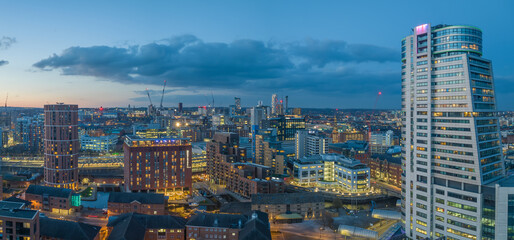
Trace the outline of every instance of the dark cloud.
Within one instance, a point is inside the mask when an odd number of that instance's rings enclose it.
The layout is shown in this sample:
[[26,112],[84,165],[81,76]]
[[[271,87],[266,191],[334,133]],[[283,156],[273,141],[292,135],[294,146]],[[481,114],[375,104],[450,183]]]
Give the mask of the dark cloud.
[[[150,89],[146,90],[137,90],[133,92],[139,95],[145,95],[146,97],[148,91],[152,97],[157,96],[159,96],[159,98],[162,94],[162,89],[159,90],[155,89]],[[165,95],[172,94],[180,91],[185,89],[178,88],[174,88],[176,89],[165,89],[165,92],[164,90]],[[199,91],[195,89],[190,90],[188,88],[187,92],[196,93]]]
[[311,66],[324,67],[326,64],[336,62],[364,62],[373,61],[380,62],[397,61],[399,57],[397,51],[393,49],[366,44],[349,44],[343,41],[327,41],[309,40],[305,42],[293,45],[290,47],[294,55],[298,56],[306,60]]
[[5,60],[0,60],[0,66],[7,65],[9,62]]
[[12,44],[16,43],[16,39],[15,38],[3,36],[4,37],[0,38],[0,49],[5,49],[9,48]]
[[175,87],[198,87],[209,86],[234,88],[243,85],[246,79],[267,79],[281,77],[284,70],[294,67],[283,50],[273,48],[263,42],[250,40],[238,40],[229,44],[223,43],[206,43],[193,36],[188,35],[170,39],[162,43],[154,43],[126,48],[119,48],[103,46],[85,47],[72,47],[67,49],[60,55],[55,54],[34,64],[35,67],[42,69],[61,69],[64,75],[79,75],[99,77],[114,81],[125,83],[143,83],[160,85],[165,78],[169,85]]
[[[301,93],[322,93],[354,95],[359,92],[372,94],[382,87],[394,92],[400,92],[400,83],[399,79],[400,67],[390,65],[398,60],[397,51],[383,47],[361,44],[349,44],[343,41],[329,41],[307,40],[302,42],[275,44],[252,40],[239,40],[229,43],[205,42],[192,35],[185,35],[144,45],[131,46],[126,48],[103,46],[81,47],[70,47],[59,54],[55,54],[32,65],[41,70],[59,70],[65,75],[92,76],[104,80],[128,84],[137,84],[162,86],[164,80],[168,81],[167,86],[171,89],[188,91],[199,90],[220,92],[225,91],[243,91],[246,95],[266,94],[272,91],[284,91]],[[157,86],[149,93],[153,96],[160,96],[161,92]],[[135,93],[139,95],[147,95],[143,89]],[[362,71],[364,69],[373,67],[374,71]],[[137,97],[138,100],[147,101],[145,97]]]

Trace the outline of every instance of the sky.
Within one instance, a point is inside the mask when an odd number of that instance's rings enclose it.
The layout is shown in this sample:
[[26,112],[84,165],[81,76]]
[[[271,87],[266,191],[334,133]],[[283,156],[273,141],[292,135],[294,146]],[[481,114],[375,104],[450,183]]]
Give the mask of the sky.
[[177,106],[178,101],[187,106],[201,106],[211,104],[224,107],[234,103],[234,97],[240,97],[243,106],[254,106],[260,100],[269,106],[273,92],[281,98],[288,96],[290,107],[345,108],[373,108],[378,91],[382,92],[376,107],[380,109],[399,109],[401,100],[400,40],[411,33],[411,28],[425,23],[438,24],[463,24],[476,26],[483,30],[483,57],[493,60],[498,110],[514,110],[514,43],[514,33],[509,25],[514,23],[514,1],[326,1],[278,0],[242,1],[35,1],[3,1],[0,10],[0,101],[2,105],[8,93],[8,106],[37,107],[56,102],[75,103],[82,107],[145,106],[149,104],[146,88],[150,93],[153,104],[159,106],[164,80],[167,84],[163,102],[164,107]]

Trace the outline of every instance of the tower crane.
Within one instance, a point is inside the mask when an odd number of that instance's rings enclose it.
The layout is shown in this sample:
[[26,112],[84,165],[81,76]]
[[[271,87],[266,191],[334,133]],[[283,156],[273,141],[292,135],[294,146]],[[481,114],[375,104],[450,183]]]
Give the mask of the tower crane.
[[368,142],[372,141],[371,140],[371,138],[372,128],[370,122],[372,116],[373,116],[376,109],[379,98],[382,94],[380,90],[377,94],[373,109],[368,119],[368,123],[367,121],[368,127]]
[[150,116],[154,116],[156,112],[155,109],[155,108],[152,102],[148,88],[146,89],[148,98],[150,102],[150,105],[148,107],[148,115]]
[[163,99],[165,91],[165,89],[167,81],[165,80],[164,79],[164,84],[163,88],[162,93],[160,104],[160,109],[163,110]]
[[153,106],[153,105],[150,95],[148,88],[146,88],[147,95],[150,102],[150,105]]
[[379,91],[376,97],[375,103],[374,106],[372,114],[376,109],[377,105],[380,95],[382,94],[381,91]]

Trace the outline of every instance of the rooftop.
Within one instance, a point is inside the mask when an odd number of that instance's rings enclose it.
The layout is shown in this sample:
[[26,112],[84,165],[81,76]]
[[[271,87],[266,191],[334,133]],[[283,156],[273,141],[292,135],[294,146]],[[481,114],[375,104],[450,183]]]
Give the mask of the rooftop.
[[109,196],[108,202],[117,203],[130,203],[134,201],[136,201],[142,204],[164,204],[165,200],[165,198],[163,194],[148,193],[141,193],[121,192],[112,192]]
[[0,201],[1,205],[2,203],[2,208],[0,208],[0,216],[5,217],[19,218],[28,219],[32,219],[38,214],[38,210],[33,210],[19,209],[20,206],[19,203],[8,202]]
[[46,186],[38,185],[30,185],[26,191],[26,193],[37,195],[42,195],[47,194],[50,196],[55,197],[66,198],[70,197],[73,192],[71,189],[62,188],[58,188]]
[[251,203],[249,202],[230,202],[226,204],[225,204],[220,208],[220,212],[225,213],[237,213],[241,214],[249,212],[251,209]]
[[514,175],[513,175],[506,177],[499,181],[498,183],[500,186],[501,187],[514,187]]
[[350,149],[360,150],[364,150],[368,147],[368,143],[365,141],[354,140],[350,140],[343,143],[335,143],[329,144],[329,147],[335,148]]
[[23,203],[25,205],[23,206],[28,206],[32,204],[30,203],[32,202],[28,201],[12,196],[12,197],[7,198],[2,201],[11,202]]
[[112,227],[113,229],[108,239],[109,240],[143,240],[145,233],[147,229],[184,229],[185,227],[186,219],[179,217],[168,215],[149,215],[134,213],[127,213],[109,218],[108,227]]
[[254,194],[251,198],[252,204],[298,204],[305,203],[320,202],[324,202],[324,197],[319,194],[308,192],[310,193],[287,193],[265,194]]
[[79,222],[67,221],[59,220],[45,217],[40,219],[40,232],[41,236],[48,238],[56,239],[71,240],[91,240],[95,239],[99,232],[101,228],[100,226],[91,225]]
[[352,169],[359,169],[367,166],[363,164],[358,160],[351,158],[346,157],[346,156],[333,153],[328,153],[330,154],[312,155],[314,156],[304,157],[295,161],[301,164],[319,164],[332,161],[341,166]]
[[214,227],[241,229],[239,233],[239,239],[246,240],[271,240],[271,235],[268,217],[268,214],[260,211],[251,211],[244,215],[222,214],[201,213],[192,217],[186,225],[189,226]]
[[247,217],[243,215],[224,214],[200,213],[190,218],[186,225],[189,226],[217,227],[226,228],[242,228],[247,219]]
[[19,209],[23,208],[24,205],[25,207],[25,203],[21,202],[5,201],[0,201],[0,209]]
[[377,158],[382,161],[385,160],[386,160],[391,163],[400,164],[401,164],[401,158],[399,157],[393,157],[392,155],[388,154],[375,154],[370,157],[376,159]]

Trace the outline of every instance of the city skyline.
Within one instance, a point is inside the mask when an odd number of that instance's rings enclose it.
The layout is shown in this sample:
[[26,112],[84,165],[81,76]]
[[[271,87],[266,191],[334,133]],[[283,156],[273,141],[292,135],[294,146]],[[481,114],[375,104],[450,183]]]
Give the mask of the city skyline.
[[[513,110],[514,70],[510,69],[508,56],[514,53],[514,48],[508,44],[513,32],[504,31],[504,23],[514,19],[509,13],[514,7],[509,1],[499,1],[486,5],[457,1],[444,4],[449,8],[438,8],[436,2],[431,6],[422,6],[429,11],[407,13],[406,8],[422,8],[421,4],[405,2],[383,14],[383,3],[375,2],[374,8],[365,8],[360,4],[331,3],[324,5],[301,2],[294,4],[290,2],[241,4],[204,4],[200,7],[181,3],[131,4],[122,6],[119,2],[103,3],[99,5],[25,2],[4,4],[0,17],[1,22],[7,23],[0,36],[0,98],[2,102],[9,93],[8,106],[40,107],[48,103],[60,102],[75,103],[82,107],[145,106],[149,104],[144,88],[149,88],[154,103],[158,102],[164,79],[168,81],[164,103],[165,107],[176,107],[179,101],[186,107],[208,105],[215,98],[215,106],[227,106],[233,103],[234,96],[241,97],[241,106],[254,106],[260,99],[268,106],[271,94],[276,93],[281,97],[289,96],[289,107],[295,107],[372,108],[378,91],[383,92],[377,109],[400,109],[400,39],[410,34],[406,29],[425,23],[467,24],[479,27],[485,34],[483,45],[493,62],[499,110]],[[39,21],[19,19],[16,9],[22,9]],[[482,14],[478,15],[473,13],[476,4],[481,5]],[[461,9],[447,15],[447,9]],[[364,8],[367,14],[361,14]]]

